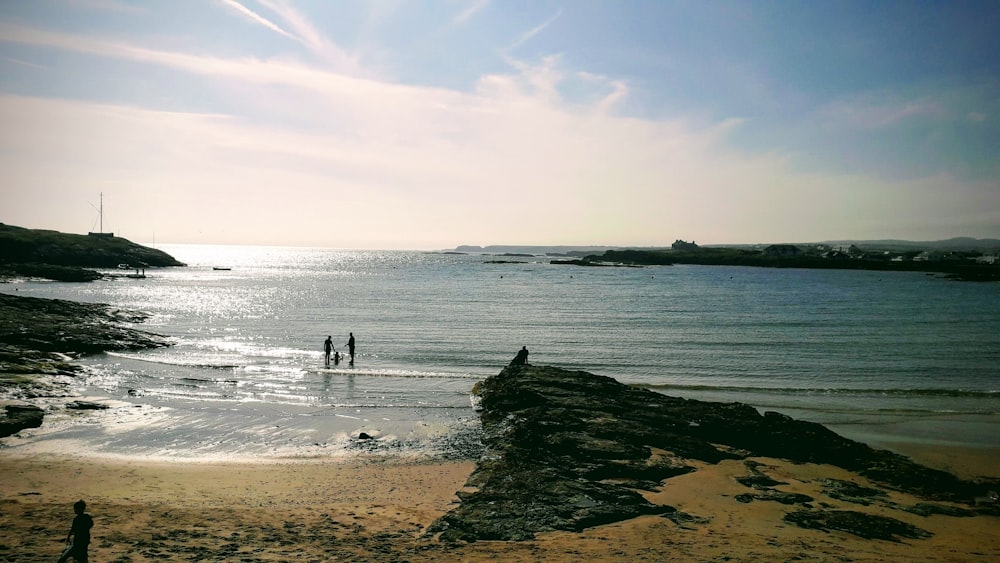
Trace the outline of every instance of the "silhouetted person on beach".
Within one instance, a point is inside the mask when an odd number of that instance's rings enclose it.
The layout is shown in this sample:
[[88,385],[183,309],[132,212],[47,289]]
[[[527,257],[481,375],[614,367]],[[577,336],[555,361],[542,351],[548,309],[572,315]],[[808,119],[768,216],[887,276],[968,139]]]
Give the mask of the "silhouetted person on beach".
[[355,338],[352,332],[349,335],[349,339],[347,343],[350,360],[350,364],[353,365],[355,356]]
[[63,563],[71,558],[78,563],[86,563],[88,560],[88,548],[90,541],[90,531],[93,526],[93,519],[90,515],[85,513],[86,507],[85,501],[79,499],[74,505],[75,516],[66,540],[68,544],[72,537],[72,542],[58,560],[58,563]]
[[510,363],[510,365],[523,365],[527,364],[527,360],[529,352],[526,346],[522,346],[522,349],[518,351],[518,352],[514,358]]
[[339,365],[339,364],[341,360],[341,356],[338,351],[334,350],[334,366]]
[[325,367],[330,367],[330,361],[331,353],[333,349],[332,340],[332,336],[328,335],[327,339],[324,342],[324,352],[325,354],[324,359],[325,363]]

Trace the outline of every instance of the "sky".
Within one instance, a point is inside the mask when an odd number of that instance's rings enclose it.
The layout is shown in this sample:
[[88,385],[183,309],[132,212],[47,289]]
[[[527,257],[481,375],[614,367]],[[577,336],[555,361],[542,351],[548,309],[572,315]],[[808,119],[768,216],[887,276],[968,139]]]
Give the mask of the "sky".
[[610,0],[171,0],[36,0],[0,2],[0,223],[80,233],[102,229],[138,242],[312,246],[351,249],[445,249],[464,244],[664,246],[681,239],[702,244],[809,242],[850,239],[936,240],[958,236],[1000,238],[1000,5],[994,1],[728,1]]

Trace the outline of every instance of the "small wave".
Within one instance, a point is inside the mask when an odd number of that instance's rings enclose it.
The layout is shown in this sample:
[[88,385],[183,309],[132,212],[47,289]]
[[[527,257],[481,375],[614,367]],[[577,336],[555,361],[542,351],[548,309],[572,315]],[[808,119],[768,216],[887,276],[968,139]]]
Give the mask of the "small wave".
[[[971,415],[976,416],[996,416],[1000,414],[997,410],[991,408],[962,410],[943,408],[905,408],[889,406],[848,407],[838,408],[827,405],[787,405],[773,408],[796,411],[804,411],[843,415],[857,414],[863,416],[855,423],[862,424],[874,424],[869,415],[897,417],[911,417],[915,418],[933,416],[949,417],[950,415],[961,416]],[[844,420],[837,423],[845,424]]]
[[109,356],[153,364],[191,368],[200,368],[218,370],[242,370],[255,373],[304,374],[342,376],[388,377],[409,378],[434,378],[480,380],[483,376],[466,372],[425,371],[401,368],[387,368],[351,367],[346,363],[339,367],[324,368],[324,367],[291,363],[268,363],[266,358],[263,363],[251,363],[252,357],[242,364],[227,358],[214,361],[203,357],[195,359],[173,356],[148,355],[118,352],[108,352]]
[[424,371],[394,368],[326,368],[318,367],[316,368],[305,368],[306,373],[313,374],[340,376],[390,377],[409,378],[435,378],[458,379],[480,380],[483,376],[467,373]]
[[229,370],[244,367],[244,365],[235,363],[211,363],[200,360],[188,360],[155,356],[149,356],[116,352],[107,352],[107,355],[135,361],[165,365],[170,365],[184,367],[215,369],[224,369]]
[[634,385],[656,391],[697,391],[778,394],[810,396],[830,395],[837,396],[857,396],[914,397],[947,397],[970,398],[1000,398],[1000,390],[980,390],[924,388],[908,389],[904,388],[888,389],[842,388],[814,388],[780,387],[724,386],[669,384],[636,384]]
[[190,377],[181,377],[176,379],[181,384],[192,384],[196,385],[207,384],[215,384],[236,385],[240,384],[238,380],[229,378],[229,379],[204,378]]
[[397,403],[359,403],[345,402],[341,403],[321,404],[314,405],[321,409],[307,413],[301,413],[301,416],[331,416],[344,417],[345,415],[328,411],[330,409],[352,408],[359,409],[401,409],[427,411],[449,410],[468,411],[473,410],[467,405],[430,404],[422,403],[407,403],[403,402]]

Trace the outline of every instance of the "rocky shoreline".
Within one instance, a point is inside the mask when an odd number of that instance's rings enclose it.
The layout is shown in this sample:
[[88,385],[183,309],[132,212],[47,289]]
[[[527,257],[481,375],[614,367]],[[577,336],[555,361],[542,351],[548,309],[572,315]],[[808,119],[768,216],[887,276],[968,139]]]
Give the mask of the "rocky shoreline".
[[[818,424],[798,420],[773,412],[761,414],[748,404],[704,402],[673,397],[622,384],[608,377],[550,367],[513,365],[477,385],[486,451],[463,491],[458,492],[461,504],[433,524],[427,532],[447,541],[528,540],[545,531],[576,531],[646,515],[660,515],[682,525],[696,525],[710,515],[687,515],[670,506],[652,503],[641,492],[655,491],[671,478],[697,471],[700,465],[742,459],[749,473],[740,482],[749,490],[733,502],[773,501],[798,507],[784,521],[809,529],[842,530],[868,539],[925,538],[927,532],[893,518],[852,510],[831,510],[827,501],[780,490],[783,483],[770,478],[753,458],[763,457],[840,467],[875,486],[864,486],[852,481],[830,482],[827,497],[861,505],[879,503],[888,510],[965,517],[983,515],[1000,516],[1000,509],[990,492],[998,488],[998,480],[966,481],[946,472],[922,466],[901,455],[846,439]],[[903,492],[926,500],[913,506],[889,503],[885,491]]]
[[0,293],[0,397],[5,403],[4,413],[0,413],[0,437],[9,436],[23,429],[40,426],[45,412],[32,402],[38,399],[70,396],[65,383],[80,375],[82,368],[71,360],[85,355],[117,350],[140,349],[169,346],[171,342],[163,336],[133,328],[127,325],[143,322],[147,315],[102,304],[92,304],[61,300],[16,296]]

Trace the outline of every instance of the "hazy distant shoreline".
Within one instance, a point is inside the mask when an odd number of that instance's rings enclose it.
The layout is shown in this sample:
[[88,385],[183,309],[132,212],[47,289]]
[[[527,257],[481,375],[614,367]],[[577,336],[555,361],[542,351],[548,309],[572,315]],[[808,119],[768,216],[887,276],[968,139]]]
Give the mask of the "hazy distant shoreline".
[[[773,244],[785,244],[803,247],[821,245],[834,247],[855,245],[861,248],[871,248],[907,250],[916,249],[970,251],[1000,249],[1000,239],[964,237],[955,237],[947,239],[928,241],[915,241],[896,239],[877,239],[859,240],[851,239],[803,242],[702,244],[706,248],[762,249]],[[502,253],[526,253],[536,255],[575,255],[603,253],[609,250],[670,250],[670,245],[511,245],[495,244],[482,246],[478,245],[459,245],[452,249],[443,249],[444,252],[477,253],[493,254]]]

